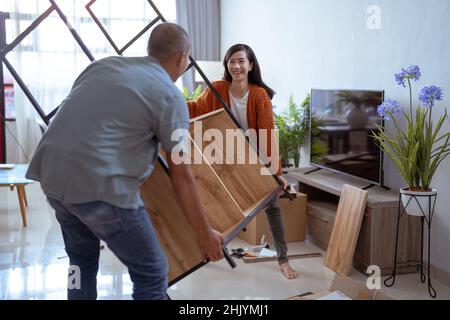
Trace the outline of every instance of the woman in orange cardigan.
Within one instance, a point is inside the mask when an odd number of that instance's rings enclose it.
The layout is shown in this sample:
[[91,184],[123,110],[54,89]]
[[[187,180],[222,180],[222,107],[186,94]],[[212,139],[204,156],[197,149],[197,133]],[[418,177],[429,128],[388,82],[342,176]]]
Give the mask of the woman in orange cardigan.
[[[266,153],[270,160],[271,153],[271,133],[274,128],[274,119],[271,100],[276,93],[263,82],[259,65],[253,50],[248,45],[238,44],[233,46],[227,51],[223,63],[225,69],[224,80],[214,82],[213,86],[230,108],[231,112],[244,130],[253,129],[257,131],[261,129],[269,130]],[[288,279],[297,279],[297,274],[289,264],[284,229],[278,197],[266,208],[266,214],[277,252],[279,265],[282,272]],[[197,100],[188,102],[190,117],[193,118],[223,108],[216,97],[208,87]],[[281,167],[279,166],[278,175],[286,188],[288,184],[281,174]]]

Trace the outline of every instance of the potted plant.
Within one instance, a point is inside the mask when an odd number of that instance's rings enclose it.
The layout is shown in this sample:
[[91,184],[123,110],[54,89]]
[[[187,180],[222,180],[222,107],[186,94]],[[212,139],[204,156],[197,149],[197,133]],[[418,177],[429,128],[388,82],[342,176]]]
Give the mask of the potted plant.
[[275,123],[279,133],[279,142],[280,154],[283,167],[289,167],[289,159],[293,159],[294,165],[298,167],[300,163],[300,149],[305,145],[306,139],[311,127],[311,132],[312,136],[311,143],[311,158],[315,163],[319,163],[324,155],[328,150],[327,145],[319,139],[322,132],[320,128],[323,124],[323,120],[313,114],[310,115],[310,103],[311,97],[309,93],[299,106],[296,104],[293,96],[290,97],[288,111],[279,116],[275,115]]
[[[390,131],[381,129],[373,134],[374,138],[378,141],[383,151],[387,154],[401,174],[408,187],[401,189],[402,201],[408,214],[421,216],[429,212],[430,197],[437,195],[437,190],[431,188],[432,179],[442,161],[450,154],[450,132],[440,133],[445,120],[449,119],[445,107],[443,113],[436,124],[433,120],[432,113],[435,108],[435,102],[443,100],[443,90],[435,86],[424,87],[420,92],[419,97],[420,101],[414,115],[412,96],[411,80],[419,81],[421,77],[420,67],[416,66],[410,66],[394,76],[398,84],[409,88],[409,110],[405,111],[397,101],[388,99],[378,107],[378,112],[387,122],[392,120],[394,129]],[[402,131],[399,116],[404,118],[406,122],[406,129]],[[421,204],[420,200],[424,200]]]
[[278,130],[280,155],[283,167],[289,167],[289,159],[293,159],[295,167],[298,167],[300,160],[300,148],[304,145],[308,127],[305,126],[305,108],[296,104],[292,94],[289,100],[288,110],[279,115],[275,115],[275,125]]

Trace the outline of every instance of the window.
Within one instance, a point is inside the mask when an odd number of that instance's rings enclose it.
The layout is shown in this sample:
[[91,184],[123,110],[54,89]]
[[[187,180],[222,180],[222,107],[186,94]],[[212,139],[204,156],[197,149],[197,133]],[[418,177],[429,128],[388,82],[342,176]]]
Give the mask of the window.
[[[23,40],[15,50],[7,55],[8,60],[18,72],[40,105],[47,113],[54,109],[67,96],[74,81],[80,72],[89,64],[89,60],[75,41],[57,13],[53,11],[44,21]],[[90,7],[120,49],[125,45],[157,16],[147,0],[98,0]],[[96,59],[117,54],[99,28],[94,22],[85,6],[89,0],[56,0],[56,2]],[[7,43],[11,42],[22,32],[40,15],[50,7],[50,2],[46,0],[0,0],[0,11],[12,13],[6,25]],[[154,4],[168,21],[176,22],[176,0],[153,0]],[[127,56],[141,56],[146,55],[147,42],[151,28],[123,53]],[[15,115],[14,100],[14,87],[8,88],[8,111],[10,115]]]

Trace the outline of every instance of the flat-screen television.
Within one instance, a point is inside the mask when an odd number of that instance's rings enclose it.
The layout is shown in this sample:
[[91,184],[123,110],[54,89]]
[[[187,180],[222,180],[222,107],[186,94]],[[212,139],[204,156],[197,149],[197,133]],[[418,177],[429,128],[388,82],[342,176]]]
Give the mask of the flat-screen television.
[[383,185],[383,153],[373,137],[373,131],[379,130],[383,125],[383,119],[377,114],[377,109],[384,99],[384,91],[362,90],[335,90],[311,89],[311,118],[310,122],[311,150],[311,164],[319,168],[332,170],[359,177],[373,184]]

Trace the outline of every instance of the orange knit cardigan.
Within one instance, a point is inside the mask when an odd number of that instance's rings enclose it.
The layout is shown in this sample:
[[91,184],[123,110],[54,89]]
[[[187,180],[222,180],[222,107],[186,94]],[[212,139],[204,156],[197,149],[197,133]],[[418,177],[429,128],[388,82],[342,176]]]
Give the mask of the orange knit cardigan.
[[[271,100],[265,89],[259,86],[250,84],[247,108],[247,115],[248,127],[255,130],[263,129],[267,129],[269,133],[267,139],[267,156],[271,157],[271,132],[274,128],[274,118]],[[213,111],[221,109],[222,107],[217,98],[208,87],[197,100],[187,102],[191,119]],[[226,103],[229,108],[230,104],[229,92],[231,83],[227,81],[221,80],[222,81],[217,81],[212,84]],[[278,175],[282,174],[280,161],[278,169]]]

